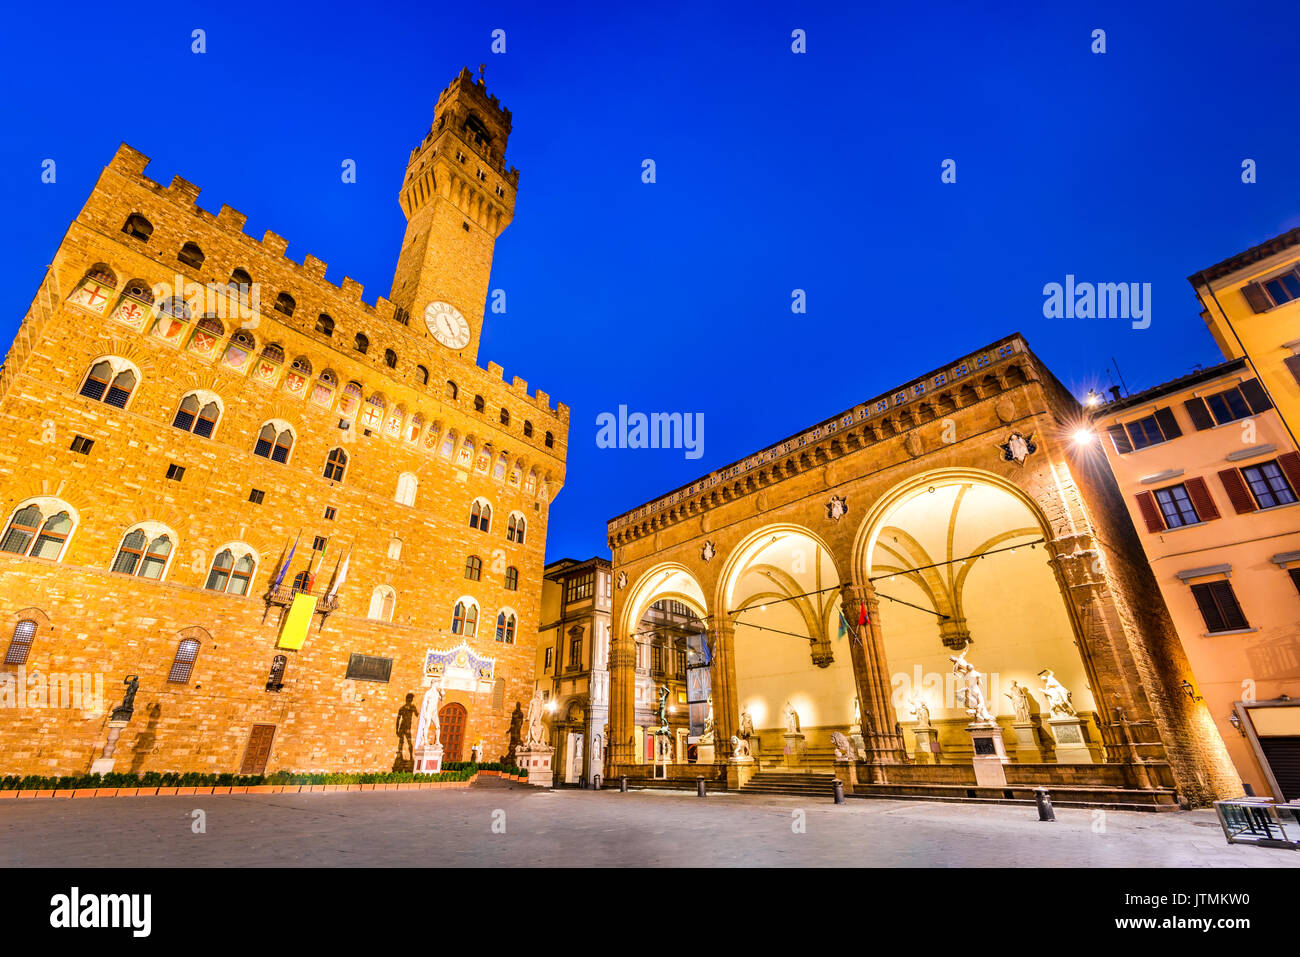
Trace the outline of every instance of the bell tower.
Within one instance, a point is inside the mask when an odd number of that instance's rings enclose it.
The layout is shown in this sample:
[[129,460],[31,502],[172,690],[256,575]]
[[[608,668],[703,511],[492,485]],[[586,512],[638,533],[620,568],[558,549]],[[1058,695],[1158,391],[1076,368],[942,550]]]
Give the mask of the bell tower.
[[467,67],[439,94],[432,126],[422,142],[411,153],[398,201],[408,221],[389,299],[409,314],[412,328],[424,327],[451,353],[476,362],[485,309],[495,240],[512,220],[519,173],[503,164],[512,115],[486,92],[481,70],[476,80]]

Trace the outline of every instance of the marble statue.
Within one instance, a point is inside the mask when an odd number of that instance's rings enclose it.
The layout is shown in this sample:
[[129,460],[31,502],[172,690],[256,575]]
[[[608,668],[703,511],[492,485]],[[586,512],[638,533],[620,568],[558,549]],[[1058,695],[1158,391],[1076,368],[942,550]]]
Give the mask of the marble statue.
[[598,733],[593,735],[591,751],[591,760],[593,769],[593,773],[603,773],[603,748],[602,735]]
[[546,746],[545,729],[543,723],[543,715],[546,707],[540,689],[535,691],[534,695],[530,702],[527,717],[528,730],[527,732],[526,747],[531,748],[535,746]]
[[[438,713],[445,693],[443,688],[442,677],[438,676],[430,686],[423,697],[420,709],[418,727],[414,743],[415,748],[427,745],[437,747],[440,743],[440,722]],[[431,726],[433,730],[432,737],[428,734]]]
[[922,699],[911,699],[910,704],[912,714],[916,717],[918,727],[925,728],[930,728],[930,711],[926,702]]
[[747,710],[741,712],[740,719],[740,737],[747,740],[754,735],[754,729],[752,716]]
[[715,720],[713,702],[713,698],[711,694],[708,699],[708,710],[703,731],[699,739],[699,743],[704,744],[713,744],[715,735]]
[[583,759],[584,745],[583,738],[579,735],[575,740],[573,758],[573,762],[580,777],[585,777],[585,772],[583,764]]
[[1015,713],[1015,724],[1028,724],[1031,720],[1031,707],[1028,689],[1013,680],[1011,684],[1011,691],[1005,695],[1011,700]]
[[848,737],[841,732],[832,730],[831,735],[832,742],[835,748],[835,760],[855,761],[857,756],[857,752],[854,746]]
[[395,732],[399,739],[399,745],[397,751],[397,758],[401,760],[403,751],[402,746],[405,742],[408,758],[413,758],[413,751],[412,724],[419,710],[413,705],[414,693],[407,693],[405,697],[405,703],[399,710],[396,717]]
[[1054,716],[1077,717],[1077,713],[1072,704],[1072,694],[1055,677],[1052,669],[1046,669],[1038,674],[1044,683],[1043,693],[1048,703],[1050,712]]
[[793,734],[800,733],[800,726],[798,713],[793,708],[791,704],[787,702],[786,714],[787,720],[787,733]]
[[981,675],[966,659],[966,653],[964,649],[958,656],[949,656],[953,664],[953,672],[964,685],[958,692],[968,714],[975,724],[994,724],[994,717],[988,708],[981,679]]
[[732,736],[731,741],[734,758],[748,758],[752,757],[748,741],[738,736]]

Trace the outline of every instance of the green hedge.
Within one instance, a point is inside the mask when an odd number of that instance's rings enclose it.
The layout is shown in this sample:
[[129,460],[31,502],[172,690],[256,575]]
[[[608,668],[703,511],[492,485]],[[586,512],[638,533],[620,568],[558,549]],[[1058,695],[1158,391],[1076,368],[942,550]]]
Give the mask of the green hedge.
[[147,772],[141,775],[126,773],[92,774],[69,776],[13,775],[0,778],[0,790],[28,790],[153,787],[222,787],[231,786],[407,783],[438,781],[466,781],[478,770],[493,770],[522,775],[524,770],[495,763],[446,762],[440,775],[417,775],[413,773],[374,772],[362,773],[292,772],[280,771],[265,775],[209,774],[194,772]]

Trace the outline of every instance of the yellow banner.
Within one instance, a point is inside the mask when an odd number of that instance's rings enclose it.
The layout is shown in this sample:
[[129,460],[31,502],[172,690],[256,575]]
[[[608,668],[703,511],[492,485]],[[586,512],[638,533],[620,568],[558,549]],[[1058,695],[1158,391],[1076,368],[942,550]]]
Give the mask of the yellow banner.
[[300,593],[295,595],[288,614],[285,619],[278,645],[281,649],[299,650],[305,642],[317,602],[317,597]]

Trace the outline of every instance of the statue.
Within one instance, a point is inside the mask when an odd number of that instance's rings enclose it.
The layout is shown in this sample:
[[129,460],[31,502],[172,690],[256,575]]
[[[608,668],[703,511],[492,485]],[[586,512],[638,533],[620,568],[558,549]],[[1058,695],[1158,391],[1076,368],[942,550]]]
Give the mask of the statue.
[[538,689],[531,700],[527,716],[528,728],[526,747],[530,749],[536,746],[546,746],[544,725],[542,721],[545,707],[541,691]]
[[797,713],[789,702],[787,702],[786,716],[787,718],[787,733],[792,734],[800,733],[800,728],[799,717]]
[[749,745],[746,739],[736,736],[732,736],[731,743],[733,750],[733,758],[740,759],[748,759],[752,757]]
[[854,702],[855,713],[854,724],[860,728],[862,723],[862,714],[860,698],[855,695]]
[[752,715],[747,710],[741,712],[740,719],[740,737],[747,740],[754,735],[754,731]]
[[133,713],[134,701],[139,685],[139,675],[132,674],[125,677],[123,683],[127,689],[121,704],[112,711],[111,720],[129,721]]
[[959,689],[960,700],[964,705],[967,713],[975,724],[989,725],[994,723],[994,717],[988,709],[981,681],[981,675],[966,659],[966,652],[964,649],[959,655],[950,657],[955,675],[964,682],[964,688]]
[[699,743],[704,744],[713,744],[715,733],[715,721],[712,694],[708,699],[708,712],[705,720],[704,729],[699,739]]
[[581,734],[574,739],[573,763],[580,778],[585,777],[583,762],[584,741]]
[[402,746],[405,741],[408,758],[413,760],[413,753],[414,745],[412,735],[412,723],[418,712],[417,708],[413,705],[414,693],[406,693],[405,703],[399,710],[397,714],[395,732],[399,739],[399,745],[397,751],[397,759],[401,761],[403,751]]
[[1031,720],[1031,707],[1028,689],[1013,680],[1011,684],[1011,692],[1004,695],[1011,700],[1015,713],[1015,724],[1028,724]]
[[[444,694],[442,678],[440,674],[430,686],[423,697],[420,709],[418,726],[414,743],[415,747],[440,745],[440,728],[439,711]],[[431,740],[429,734],[430,724],[434,730]]]
[[831,735],[832,742],[835,748],[835,759],[842,761],[853,761],[857,759],[857,752],[854,746],[848,737],[841,732],[832,730]]
[[602,735],[598,733],[593,735],[591,751],[591,761],[593,770],[593,774],[603,774],[603,768]]
[[916,717],[918,727],[925,728],[930,728],[930,711],[926,702],[922,699],[911,699],[909,702],[911,709],[911,713]]
[[667,699],[671,689],[666,685],[662,685],[659,690],[659,704],[658,711],[660,730],[661,733],[667,733],[669,727],[667,713]]
[[1047,700],[1050,712],[1054,716],[1077,717],[1077,713],[1072,704],[1072,695],[1055,677],[1052,669],[1044,669],[1038,676],[1043,679],[1044,685],[1043,692]]

